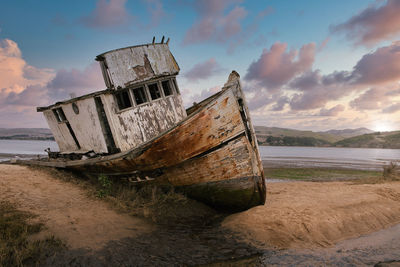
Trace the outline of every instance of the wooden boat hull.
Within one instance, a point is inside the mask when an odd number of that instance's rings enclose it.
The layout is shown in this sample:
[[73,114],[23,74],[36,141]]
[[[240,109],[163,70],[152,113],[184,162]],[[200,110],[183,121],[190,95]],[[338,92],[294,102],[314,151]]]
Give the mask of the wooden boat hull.
[[193,107],[188,117],[173,128],[137,148],[120,153],[98,158],[61,162],[35,162],[41,165],[66,168],[85,173],[121,176],[130,176],[139,181],[144,181],[149,178],[163,184],[170,184],[186,192],[188,196],[205,202],[215,207],[233,211],[244,210],[257,205],[265,204],[266,192],[264,175],[256,139],[240,85],[239,77],[231,74],[231,78],[225,86],[222,91]]

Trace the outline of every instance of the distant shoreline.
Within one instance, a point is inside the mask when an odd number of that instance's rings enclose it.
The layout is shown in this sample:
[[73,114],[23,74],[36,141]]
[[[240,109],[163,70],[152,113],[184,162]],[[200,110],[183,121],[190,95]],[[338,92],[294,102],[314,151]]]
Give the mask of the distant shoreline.
[[28,141],[55,141],[54,137],[16,137],[0,136],[0,140],[11,140]]
[[339,146],[329,145],[331,146],[325,145],[320,146],[306,145],[279,145],[273,144],[275,145],[264,144],[260,144],[260,143],[257,145],[264,147],[296,147],[315,148],[351,148],[370,149],[400,149],[400,148],[382,147],[369,147],[351,146]]

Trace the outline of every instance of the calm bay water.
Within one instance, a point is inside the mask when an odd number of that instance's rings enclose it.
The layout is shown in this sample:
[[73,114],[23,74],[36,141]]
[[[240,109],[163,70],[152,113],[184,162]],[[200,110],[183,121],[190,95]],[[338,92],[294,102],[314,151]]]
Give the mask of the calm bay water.
[[[272,146],[259,146],[260,153],[265,167],[279,167],[283,166],[300,167],[338,167],[362,169],[381,169],[382,165],[386,164],[391,161],[400,162],[400,149],[383,149],[361,148],[346,148],[324,147],[294,147]],[[55,141],[16,140],[0,140],[0,160],[5,160],[11,157],[4,154],[12,154],[45,155],[44,149],[49,147],[53,151],[58,151],[58,147]]]
[[0,140],[0,161],[10,159],[10,154],[14,154],[33,155],[31,156],[40,155],[44,155],[48,154],[43,149],[49,148],[53,151],[58,151],[58,145],[53,141],[48,141],[26,140]]
[[348,148],[326,147],[294,147],[272,146],[260,146],[260,153],[265,167],[279,167],[283,166],[300,167],[329,167],[333,168],[337,167],[342,168],[367,169],[375,170],[383,168],[382,166],[391,162],[400,162],[400,149],[387,149],[365,148]]

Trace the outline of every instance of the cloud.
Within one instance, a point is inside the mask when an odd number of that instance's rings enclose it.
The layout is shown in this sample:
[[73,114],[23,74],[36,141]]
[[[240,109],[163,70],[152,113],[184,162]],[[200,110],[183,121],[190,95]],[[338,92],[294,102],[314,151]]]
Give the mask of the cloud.
[[243,30],[239,22],[247,16],[247,12],[243,7],[236,5],[243,1],[233,0],[223,0],[219,1],[209,0],[202,0],[200,1],[196,1],[194,7],[199,15],[198,19],[185,34],[183,44],[190,44],[206,42],[211,40],[221,42],[228,42],[230,38],[236,35]]
[[394,113],[400,111],[400,103],[395,103],[397,104],[394,104],[388,107],[383,109],[383,113]]
[[320,116],[336,116],[341,112],[345,110],[345,106],[340,104],[337,105],[329,109],[323,108],[320,110],[319,115]]
[[295,50],[287,51],[287,43],[274,43],[269,50],[265,49],[259,59],[251,64],[248,69],[244,79],[248,81],[254,81],[258,82],[264,86],[272,88],[276,88],[281,86],[288,82],[297,75],[310,69],[314,61],[315,53],[315,43],[305,44],[299,51]]
[[400,32],[400,1],[396,0],[388,0],[387,2],[380,6],[376,4],[370,6],[365,9],[345,22],[337,25],[331,26],[331,32],[336,33],[345,33],[346,37],[357,44],[368,45],[372,45],[384,40],[397,36]]
[[183,76],[190,81],[197,81],[202,79],[206,79],[216,74],[220,73],[223,70],[214,58],[210,58],[210,59],[203,62],[197,64],[193,66],[190,70],[186,72]]
[[380,109],[386,106],[391,105],[393,97],[393,93],[396,85],[390,85],[392,86],[380,87],[375,87],[367,90],[350,102],[350,106],[357,110],[363,111],[364,110],[369,110]]
[[50,100],[50,98],[48,95],[46,87],[39,85],[29,85],[31,86],[27,86],[24,90],[19,93],[14,92],[10,92],[4,100],[4,103],[8,105],[24,106],[28,107],[44,105],[48,104]]
[[220,91],[221,90],[221,86],[215,86],[208,89],[205,89],[203,90],[199,93],[192,95],[188,94],[192,91],[188,89],[184,89],[183,92],[183,98],[184,104],[186,107],[190,107],[195,102],[199,102]]
[[326,37],[328,38],[325,38],[319,46],[317,50],[319,52],[320,52],[326,47],[330,40],[330,37]]
[[400,80],[400,41],[395,41],[391,45],[379,48],[375,51],[371,53],[365,55],[359,60],[354,68],[352,75],[353,83],[360,84],[380,84],[389,83]]
[[127,0],[98,0],[95,8],[92,13],[87,16],[81,18],[81,22],[86,26],[92,28],[108,28],[126,25],[134,18],[127,10],[125,6]]
[[321,81],[322,77],[319,70],[314,70],[316,71],[308,71],[299,76],[294,79],[293,80],[290,85],[291,88],[295,88],[301,91],[306,91],[310,90],[319,86]]
[[261,109],[263,109],[265,106],[275,102],[277,98],[275,94],[274,96],[264,89],[259,91],[255,94],[254,93],[251,97],[247,97],[248,106],[251,111],[255,111]]
[[354,92],[364,92],[360,95],[351,101],[350,106],[358,110],[371,110],[380,108],[384,101],[389,101],[390,94],[394,96],[397,88],[392,86],[400,80],[400,42],[394,42],[391,45],[379,48],[372,52],[363,56],[354,67],[352,71],[335,71],[326,75],[321,75],[320,70],[308,71],[303,73],[299,76],[295,77],[290,83],[286,84],[287,88],[298,92],[290,96],[290,107],[294,110],[305,110],[309,109],[322,108],[330,101],[338,100],[347,96]]
[[42,115],[36,112],[36,107],[51,104],[56,101],[64,100],[69,97],[69,93],[73,92],[80,95],[104,88],[104,84],[100,69],[97,63],[93,63],[83,70],[60,70],[56,73],[53,69],[39,68],[30,65],[22,58],[22,54],[16,42],[6,39],[0,41],[0,127],[47,127]]
[[400,40],[387,46],[381,47],[363,56],[356,64],[351,71],[336,71],[323,75],[319,69],[312,70],[312,64],[314,59],[315,45],[311,44],[305,45],[299,51],[293,50],[287,51],[286,44],[276,43],[269,50],[265,49],[259,59],[253,62],[249,67],[245,77],[247,92],[260,97],[250,98],[249,105],[252,110],[275,111],[299,112],[317,109],[320,116],[331,116],[343,111],[341,106],[337,106],[333,109],[325,107],[332,101],[344,100],[349,103],[350,110],[365,111],[381,110],[386,107],[385,112],[393,111],[397,105],[390,109],[393,99],[400,95],[400,90],[398,84],[400,80]]
[[277,101],[275,103],[271,108],[272,111],[282,111],[289,102],[289,98],[286,96],[283,96],[279,97]]
[[10,92],[20,92],[25,87],[30,85],[39,84],[43,85],[50,79],[54,76],[54,71],[50,69],[41,69],[28,65],[22,57],[22,54],[16,42],[8,39],[0,40],[0,89],[4,88]]
[[62,69],[57,71],[56,76],[47,84],[48,92],[51,98],[56,100],[60,100],[64,99],[69,98],[70,94],[74,93],[78,95],[83,95],[98,90],[105,89],[104,81],[101,72],[99,64],[96,62],[94,62],[83,70],[79,70],[75,69],[68,70]]

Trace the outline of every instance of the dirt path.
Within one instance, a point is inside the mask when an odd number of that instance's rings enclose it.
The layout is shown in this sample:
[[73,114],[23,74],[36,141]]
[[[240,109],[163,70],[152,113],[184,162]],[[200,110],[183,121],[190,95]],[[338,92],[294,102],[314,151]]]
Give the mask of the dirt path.
[[[400,182],[395,182],[380,184],[355,184],[348,182],[312,182],[268,183],[267,205],[253,208],[247,211],[231,215],[211,224],[197,225],[177,224],[166,226],[154,226],[139,218],[117,213],[109,208],[103,201],[89,198],[84,190],[71,183],[64,182],[53,177],[47,172],[21,166],[0,164],[0,200],[6,200],[17,204],[19,208],[39,215],[39,219],[48,227],[49,232],[62,239],[69,245],[70,249],[49,260],[46,266],[64,266],[68,265],[97,266],[127,265],[154,266],[189,265],[207,264],[215,262],[222,262],[220,266],[229,266],[229,260],[234,260],[237,267],[249,260],[255,261],[255,266],[285,263],[297,265],[301,261],[306,265],[322,265],[326,261],[343,265],[350,265],[356,262],[367,264],[387,260],[400,260],[397,256],[400,242],[400,228],[396,226],[390,230],[390,226],[400,223]],[[361,239],[333,246],[341,241],[374,232],[386,228],[385,233],[367,240]],[[371,248],[359,245],[368,243],[377,245]],[[245,258],[244,262],[236,260]]]
[[38,170],[30,169],[24,166],[10,165],[0,165],[0,200],[6,200],[17,204],[18,208],[39,215],[39,219],[47,226],[50,233],[65,241],[69,247],[73,249],[82,248],[97,250],[101,248],[110,241],[126,238],[132,238],[152,231],[153,227],[143,220],[124,214],[119,214],[112,210],[102,201],[91,199],[84,193],[86,192],[75,185],[55,179],[45,172]]
[[346,239],[353,238],[380,230],[400,223],[400,182],[393,182],[381,184],[356,184],[349,182],[295,182],[293,183],[271,183],[267,185],[267,204],[227,217],[222,224],[227,228],[237,233],[247,242],[265,248],[304,248],[327,247]]

